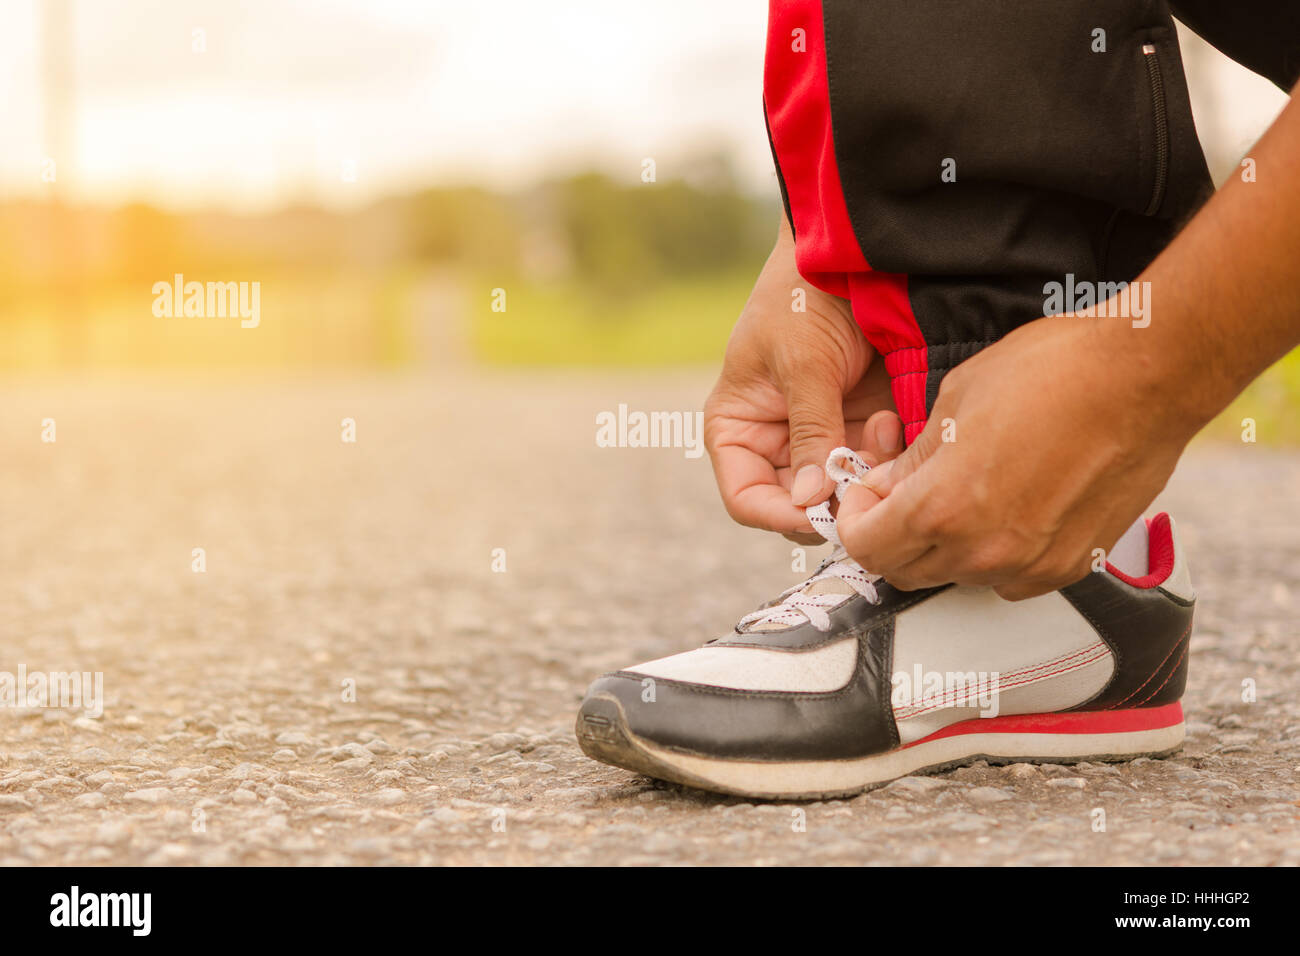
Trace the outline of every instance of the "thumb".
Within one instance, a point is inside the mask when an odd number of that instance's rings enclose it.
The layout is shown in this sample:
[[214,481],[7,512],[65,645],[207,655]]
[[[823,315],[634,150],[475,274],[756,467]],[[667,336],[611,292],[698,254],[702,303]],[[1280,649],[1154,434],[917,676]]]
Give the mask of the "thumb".
[[860,483],[881,498],[886,497],[895,487],[912,474],[937,450],[941,442],[940,426],[936,417],[932,416],[922,431],[905,451],[895,459],[872,469],[860,479]]
[[831,451],[845,443],[845,427],[843,413],[843,393],[834,377],[812,374],[795,375],[785,388],[789,426],[791,467],[794,478],[791,490],[792,503],[800,508],[826,500],[835,485],[825,474],[824,465]]

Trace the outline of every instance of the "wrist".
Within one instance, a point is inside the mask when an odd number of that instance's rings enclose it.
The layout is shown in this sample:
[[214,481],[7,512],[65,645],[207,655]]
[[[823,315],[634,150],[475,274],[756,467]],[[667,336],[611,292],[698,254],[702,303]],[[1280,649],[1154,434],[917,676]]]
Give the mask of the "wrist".
[[792,251],[795,244],[793,230],[787,217],[783,210],[779,221],[775,247],[779,249],[786,245]]
[[1098,318],[1089,320],[1093,325],[1090,345],[1095,349],[1100,368],[1115,398],[1121,401],[1152,440],[1172,440],[1184,445],[1225,406],[1232,392],[1199,361],[1202,343],[1191,341],[1186,333],[1167,321],[1136,324],[1128,318]]

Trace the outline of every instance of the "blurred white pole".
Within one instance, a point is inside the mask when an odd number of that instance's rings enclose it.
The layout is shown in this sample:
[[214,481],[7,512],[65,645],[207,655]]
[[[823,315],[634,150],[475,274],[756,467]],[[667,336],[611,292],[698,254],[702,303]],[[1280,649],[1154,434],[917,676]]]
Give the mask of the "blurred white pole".
[[60,312],[56,319],[63,358],[72,365],[80,365],[85,357],[87,334],[84,319],[86,315],[80,230],[68,202],[70,178],[75,178],[77,169],[75,136],[76,116],[75,102],[73,0],[41,0],[40,9],[45,150],[55,164],[55,180],[48,184],[51,201],[48,208],[49,259],[56,286],[54,299]]
[[40,0],[40,12],[44,121],[44,136],[46,155],[56,163],[56,180],[51,185],[56,196],[63,197],[69,176],[75,172],[75,97],[72,48],[74,40],[72,0]]

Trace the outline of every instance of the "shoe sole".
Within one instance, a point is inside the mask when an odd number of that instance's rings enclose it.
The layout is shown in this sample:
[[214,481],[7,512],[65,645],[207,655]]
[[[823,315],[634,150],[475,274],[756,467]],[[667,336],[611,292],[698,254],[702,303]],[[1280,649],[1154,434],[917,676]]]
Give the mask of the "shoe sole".
[[984,760],[992,764],[1029,763],[1119,762],[1141,757],[1166,757],[1180,750],[1186,733],[1180,703],[1146,709],[1030,715],[966,720],[895,750],[854,760],[766,761],[726,759],[662,747],[631,733],[619,701],[611,695],[596,695],[583,703],[575,729],[581,750],[593,759],[662,780],[713,792],[759,799],[814,800],[851,796],[912,774],[937,772]]

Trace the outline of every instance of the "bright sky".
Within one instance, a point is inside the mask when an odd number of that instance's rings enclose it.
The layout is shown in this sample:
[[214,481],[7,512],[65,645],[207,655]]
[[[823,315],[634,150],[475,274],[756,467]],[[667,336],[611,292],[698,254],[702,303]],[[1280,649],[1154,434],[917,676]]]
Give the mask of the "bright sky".
[[[215,203],[254,209],[295,199],[344,204],[419,185],[472,181],[501,186],[525,185],[555,171],[600,166],[638,176],[642,157],[655,157],[661,178],[672,178],[674,162],[711,145],[732,151],[748,184],[769,189],[772,169],[759,108],[766,6],[761,0],[657,0],[651,5],[596,0],[240,0],[67,0],[73,12],[72,55],[76,112],[73,158],[57,157],[60,185],[73,196],[113,202],[137,197],[183,208]],[[0,103],[5,104],[5,148],[0,153],[0,197],[43,194],[42,161],[53,151],[44,125],[40,12],[46,0],[6,0],[5,28],[0,33]],[[1216,56],[1192,82],[1199,124],[1239,153],[1284,102],[1280,92]],[[354,164],[356,182],[343,181],[347,165]],[[206,51],[194,51],[198,29]]]
[[[744,173],[752,180],[766,180],[770,165],[760,107],[765,5],[755,0],[663,0],[636,6],[597,0],[455,0],[116,0],[72,0],[75,22],[76,160],[59,164],[59,177],[73,192],[102,198],[141,195],[187,206],[213,199],[255,206],[296,196],[331,202],[431,181],[530,182],[555,169],[624,162],[635,177],[643,157],[654,156],[661,167],[703,140],[752,159]],[[0,152],[0,192],[38,191],[41,160],[47,155],[42,115],[39,0],[6,0],[5,28],[0,33],[0,102],[5,103],[5,149]],[[341,167],[355,160],[357,183],[342,182]],[[204,30],[206,53],[192,50],[195,29]]]

